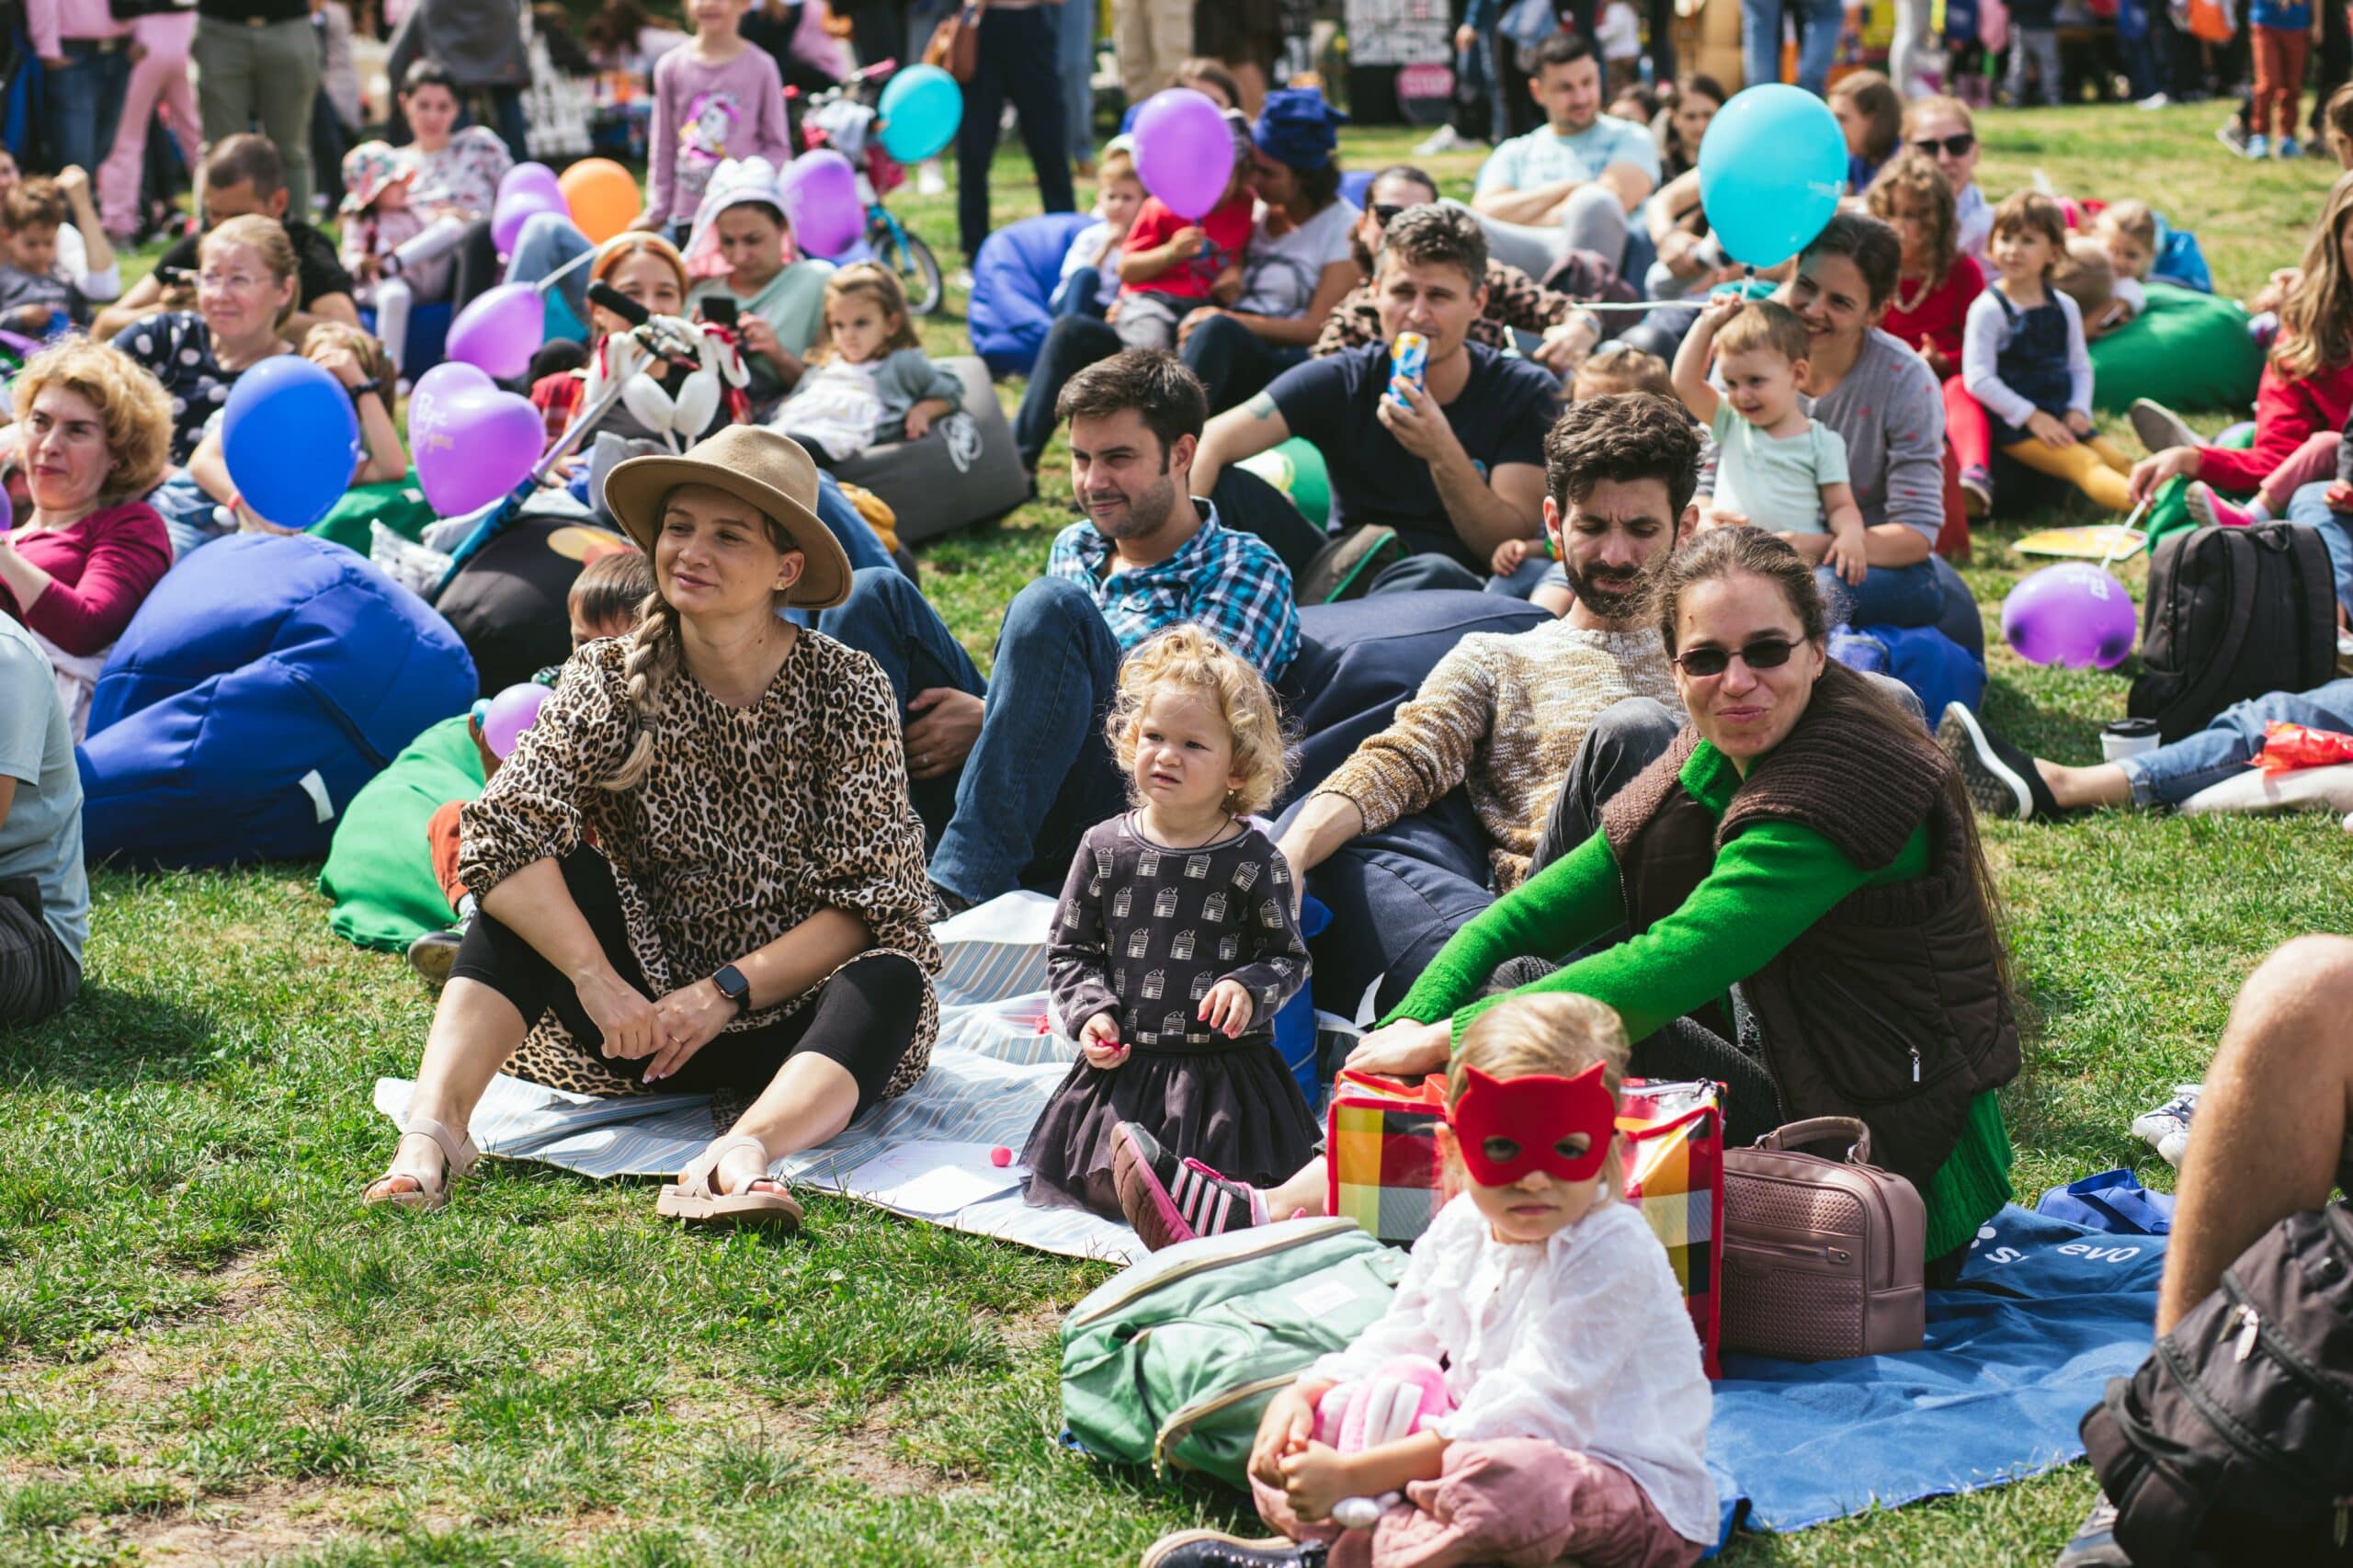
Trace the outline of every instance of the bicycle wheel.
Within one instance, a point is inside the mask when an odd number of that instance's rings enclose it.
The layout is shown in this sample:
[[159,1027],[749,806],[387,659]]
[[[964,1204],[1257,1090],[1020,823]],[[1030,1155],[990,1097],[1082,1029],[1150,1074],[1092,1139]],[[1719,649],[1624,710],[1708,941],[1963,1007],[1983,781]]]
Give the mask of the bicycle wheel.
[[945,292],[940,268],[925,241],[894,222],[878,222],[870,234],[869,244],[878,261],[896,274],[907,298],[910,311],[916,315],[935,314],[944,303]]

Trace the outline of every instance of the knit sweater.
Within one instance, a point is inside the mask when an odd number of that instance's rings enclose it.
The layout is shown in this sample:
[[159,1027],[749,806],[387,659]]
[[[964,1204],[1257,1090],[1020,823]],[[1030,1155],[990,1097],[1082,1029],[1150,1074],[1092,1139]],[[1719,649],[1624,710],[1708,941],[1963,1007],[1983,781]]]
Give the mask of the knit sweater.
[[1345,797],[1357,807],[1370,834],[1430,807],[1457,786],[1463,786],[1488,835],[1496,887],[1506,892],[1519,885],[1587,727],[1606,707],[1629,696],[1652,696],[1679,712],[1681,705],[1656,631],[1608,632],[1581,630],[1563,619],[1514,634],[1477,633],[1464,637],[1440,660],[1413,699],[1399,706],[1389,728],[1365,741],[1315,791]]
[[[1567,965],[1521,990],[1586,994],[1616,1009],[1630,1039],[1640,1041],[1678,1016],[1723,1000],[1733,985],[1754,974],[1856,890],[1916,880],[1930,869],[1930,846],[1926,824],[1914,828],[1890,861],[1868,872],[1823,835],[1795,823],[1768,819],[1753,822],[1722,846],[1711,869],[1677,914],[1638,935]],[[1497,964],[1522,954],[1555,958],[1591,942],[1629,919],[1619,868],[1605,836],[1598,833],[1456,933],[1384,1023],[1449,1019],[1457,1040],[1473,1019],[1503,998],[1478,996]],[[1927,1256],[1937,1256],[1963,1242],[1972,1227],[2008,1199],[2009,1146],[1990,1091],[1974,1104],[1954,1153],[1922,1193],[1929,1213]],[[1721,818],[1742,781],[1728,758],[1702,740],[1679,775],[1687,793]]]

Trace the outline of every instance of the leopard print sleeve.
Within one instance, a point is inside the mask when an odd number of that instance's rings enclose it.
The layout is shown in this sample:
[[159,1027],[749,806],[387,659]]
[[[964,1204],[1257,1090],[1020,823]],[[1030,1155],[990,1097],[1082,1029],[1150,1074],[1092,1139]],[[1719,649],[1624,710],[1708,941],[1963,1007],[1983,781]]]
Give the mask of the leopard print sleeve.
[[479,799],[461,808],[460,876],[477,899],[532,861],[566,856],[582,844],[586,811],[606,778],[618,767],[633,732],[620,671],[629,648],[625,639],[595,642],[565,664],[556,687]]
[[838,695],[826,725],[824,764],[819,773],[824,796],[812,818],[813,832],[805,856],[806,892],[812,900],[858,915],[867,926],[873,947],[906,954],[928,973],[938,972],[941,956],[931,931],[923,827],[909,798],[899,714],[887,680],[871,657],[835,643],[828,651],[835,666],[824,675]]

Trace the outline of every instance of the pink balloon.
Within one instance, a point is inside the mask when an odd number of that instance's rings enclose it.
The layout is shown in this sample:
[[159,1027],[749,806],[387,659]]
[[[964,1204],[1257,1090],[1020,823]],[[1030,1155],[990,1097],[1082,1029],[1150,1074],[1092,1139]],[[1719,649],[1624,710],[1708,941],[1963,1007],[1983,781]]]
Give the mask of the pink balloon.
[[419,480],[428,503],[444,517],[465,516],[506,496],[529,474],[545,443],[544,426],[539,411],[524,397],[500,390],[482,369],[463,362],[447,361],[419,379],[410,401],[409,435]]
[[503,761],[512,753],[523,731],[530,727],[551,692],[537,683],[522,683],[506,687],[492,699],[483,724],[483,736],[494,755]]
[[863,233],[866,209],[858,193],[855,170],[846,156],[829,148],[805,153],[788,165],[779,183],[786,213],[801,250],[814,256],[834,257],[849,249]]
[[1233,135],[1217,105],[1201,93],[1188,88],[1169,88],[1153,96],[1142,105],[1132,133],[1136,171],[1146,190],[1180,217],[1197,221],[1217,207],[1231,179],[1234,159]]
[[459,314],[449,331],[445,351],[447,358],[482,369],[494,378],[511,379],[523,375],[545,338],[545,301],[535,284],[499,284],[476,298]]
[[2137,628],[2137,612],[2124,585],[2108,572],[2090,562],[2075,562],[2048,567],[2028,575],[2012,589],[2003,603],[2003,636],[2019,655],[2033,664],[2113,668],[2131,652]]

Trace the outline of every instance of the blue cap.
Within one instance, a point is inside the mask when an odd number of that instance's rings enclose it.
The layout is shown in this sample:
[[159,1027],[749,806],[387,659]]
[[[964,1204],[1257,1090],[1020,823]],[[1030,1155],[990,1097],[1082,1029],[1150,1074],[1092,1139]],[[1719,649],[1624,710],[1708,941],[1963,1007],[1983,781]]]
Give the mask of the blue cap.
[[1331,163],[1336,149],[1336,128],[1349,118],[1325,102],[1318,89],[1308,87],[1278,89],[1267,95],[1254,131],[1254,142],[1259,152],[1297,171],[1319,170]]

